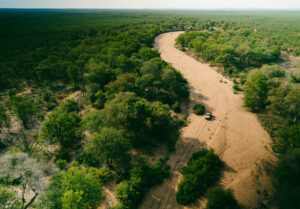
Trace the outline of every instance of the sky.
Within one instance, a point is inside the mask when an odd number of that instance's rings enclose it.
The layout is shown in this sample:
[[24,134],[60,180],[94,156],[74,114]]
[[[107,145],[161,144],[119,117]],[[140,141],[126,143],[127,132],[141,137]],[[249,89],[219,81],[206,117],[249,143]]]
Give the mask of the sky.
[[300,9],[300,0],[0,0],[0,8],[113,8],[118,9],[123,8],[130,9],[229,9],[247,9],[251,8],[264,9]]

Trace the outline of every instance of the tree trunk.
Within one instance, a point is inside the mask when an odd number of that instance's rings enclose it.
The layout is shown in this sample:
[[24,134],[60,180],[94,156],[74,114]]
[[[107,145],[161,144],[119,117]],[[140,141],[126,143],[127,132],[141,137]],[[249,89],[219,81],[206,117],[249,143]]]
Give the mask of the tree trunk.
[[35,193],[34,197],[28,202],[24,208],[25,209],[29,208],[29,207],[35,200],[38,195],[38,193]]

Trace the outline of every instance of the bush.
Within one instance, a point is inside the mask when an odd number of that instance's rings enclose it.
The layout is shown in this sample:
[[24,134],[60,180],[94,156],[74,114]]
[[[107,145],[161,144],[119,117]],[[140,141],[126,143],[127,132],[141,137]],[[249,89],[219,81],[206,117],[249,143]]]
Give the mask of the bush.
[[292,75],[291,76],[291,81],[294,83],[300,83],[300,76]]
[[57,167],[61,170],[64,170],[65,169],[67,165],[67,161],[65,160],[60,159],[56,161],[56,163]]
[[169,166],[163,163],[159,163],[154,165],[151,165],[142,157],[138,159],[138,164],[130,170],[130,176],[129,180],[124,181],[120,183],[117,187],[115,191],[117,199],[121,202],[121,208],[125,208],[132,209],[138,208],[139,203],[143,200],[144,195],[149,188],[158,184],[162,183],[164,178],[169,176]]
[[177,113],[180,113],[181,111],[180,103],[177,101],[172,105],[172,110]]
[[262,110],[265,108],[267,100],[268,92],[267,77],[263,73],[256,71],[254,71],[249,74],[246,84],[245,85],[244,93],[245,91],[244,103],[245,101],[245,106],[249,107],[253,111],[257,111]]
[[104,167],[98,169],[98,168],[91,167],[90,169],[89,167],[89,173],[90,173],[98,178],[100,182],[104,184],[104,183],[108,182],[112,177],[113,179],[114,174],[113,171],[109,170],[108,168]]
[[229,190],[225,190],[221,188],[214,188],[209,194],[206,209],[239,209],[240,207],[234,197],[231,191]]
[[276,179],[276,183],[277,193],[275,197],[281,209],[300,209],[300,198],[299,200],[300,190],[300,149],[296,149],[289,152],[285,155],[281,156],[277,166],[274,170],[274,175]]
[[202,104],[197,104],[195,105],[194,105],[193,109],[195,114],[198,115],[203,115],[205,112],[205,106]]
[[178,186],[178,191],[176,197],[179,204],[185,205],[192,202],[205,193],[207,189],[218,181],[220,174],[221,168],[223,167],[223,163],[218,156],[214,154],[213,150],[202,149],[201,151],[194,153],[189,161],[187,166],[183,168],[183,174],[184,178],[183,179]]

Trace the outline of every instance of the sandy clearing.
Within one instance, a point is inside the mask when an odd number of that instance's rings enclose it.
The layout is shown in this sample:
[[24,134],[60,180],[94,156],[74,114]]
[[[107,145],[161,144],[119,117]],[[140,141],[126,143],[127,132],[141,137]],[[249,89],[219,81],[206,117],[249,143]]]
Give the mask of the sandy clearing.
[[[150,190],[140,208],[145,209],[158,209],[205,208],[205,199],[199,200],[195,203],[188,206],[182,206],[176,203],[176,195],[177,185],[183,176],[179,173],[186,164],[194,151],[198,151],[202,146],[212,147],[226,164],[220,183],[223,187],[232,189],[236,198],[240,203],[248,208],[256,208],[258,201],[266,202],[268,197],[272,192],[271,180],[263,169],[264,165],[268,163],[273,163],[277,160],[272,153],[270,137],[263,128],[254,114],[246,110],[243,106],[242,95],[234,95],[232,89],[232,82],[219,74],[207,64],[200,63],[183,52],[175,48],[175,38],[183,32],[170,32],[158,36],[155,40],[155,47],[160,51],[162,59],[170,64],[182,73],[189,83],[191,93],[189,111],[191,113],[189,117],[190,122],[188,126],[183,129],[182,136],[178,141],[176,145],[176,151],[170,155],[168,163],[171,167],[171,175],[170,179],[165,180],[163,184]],[[206,121],[203,116],[197,116],[192,113],[192,108],[194,104],[199,102],[204,103],[208,110],[212,112],[215,117],[212,121]],[[219,82],[222,78],[223,82]]]

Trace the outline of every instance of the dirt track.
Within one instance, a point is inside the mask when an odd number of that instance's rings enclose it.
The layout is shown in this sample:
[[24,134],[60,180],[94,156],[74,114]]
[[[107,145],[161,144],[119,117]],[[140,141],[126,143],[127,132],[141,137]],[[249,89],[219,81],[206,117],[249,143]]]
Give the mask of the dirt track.
[[[202,146],[212,147],[215,151],[226,164],[220,183],[223,187],[232,189],[236,198],[240,203],[248,208],[255,208],[259,200],[265,202],[272,190],[270,179],[262,167],[267,163],[274,162],[275,158],[272,153],[270,144],[271,140],[269,136],[263,128],[254,114],[246,110],[243,106],[242,95],[233,94],[232,87],[232,82],[225,78],[219,74],[207,64],[200,63],[193,58],[175,48],[175,39],[181,32],[163,33],[155,39],[155,47],[160,51],[162,59],[181,72],[188,81],[190,86],[191,102],[189,109],[190,114],[189,118],[190,122],[188,126],[183,129],[182,136],[177,143],[175,152],[171,154],[168,163],[171,167],[171,178],[167,180],[161,185],[150,190],[143,203],[140,208],[145,209],[160,209],[201,208],[205,207],[205,199],[200,199],[195,203],[185,207],[176,203],[176,192],[178,183],[182,177],[180,173],[183,166],[185,166],[192,153],[199,150]],[[213,113],[214,117],[212,121],[206,121],[203,116],[197,116],[192,113],[192,108],[194,104],[200,102],[205,104],[206,108]]]

